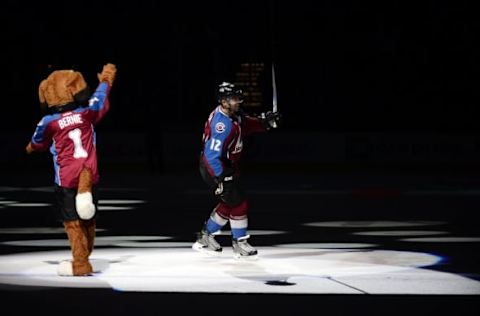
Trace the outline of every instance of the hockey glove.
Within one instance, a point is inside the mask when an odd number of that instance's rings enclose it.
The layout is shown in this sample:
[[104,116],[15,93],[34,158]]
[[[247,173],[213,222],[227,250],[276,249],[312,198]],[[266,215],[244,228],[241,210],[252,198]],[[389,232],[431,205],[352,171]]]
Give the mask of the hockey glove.
[[260,118],[266,130],[269,130],[273,128],[277,128],[280,125],[282,116],[279,112],[275,112],[269,111],[261,114]]
[[215,182],[217,183],[217,186],[215,190],[215,195],[217,195],[217,196],[222,194],[224,190],[224,182],[233,181],[233,176],[226,176],[228,177],[224,177],[220,178],[220,177],[215,178]]

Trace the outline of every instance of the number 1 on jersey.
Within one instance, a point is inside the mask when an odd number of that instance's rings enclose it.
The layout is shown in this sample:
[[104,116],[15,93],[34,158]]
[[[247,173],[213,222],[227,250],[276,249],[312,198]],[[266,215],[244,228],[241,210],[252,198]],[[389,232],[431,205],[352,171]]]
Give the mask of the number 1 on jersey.
[[81,141],[81,136],[82,134],[80,129],[76,128],[77,129],[72,130],[68,133],[68,137],[73,141],[74,145],[74,153],[73,157],[76,159],[80,158],[84,158],[88,157],[88,152],[84,149],[82,144]]

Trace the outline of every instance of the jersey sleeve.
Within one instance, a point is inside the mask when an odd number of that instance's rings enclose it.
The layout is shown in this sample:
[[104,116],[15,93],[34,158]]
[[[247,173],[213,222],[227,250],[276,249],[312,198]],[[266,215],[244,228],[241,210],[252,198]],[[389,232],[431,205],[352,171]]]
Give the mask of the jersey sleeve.
[[242,132],[244,136],[247,136],[251,134],[261,132],[265,132],[266,130],[260,118],[252,117],[247,115],[243,115],[245,116],[242,116]]
[[109,101],[110,85],[106,82],[101,82],[91,97],[89,101],[89,106],[86,111],[88,111],[87,116],[93,124],[97,124],[104,116],[108,111],[110,107]]
[[47,149],[50,145],[52,141],[53,133],[52,128],[49,123],[52,122],[45,117],[37,124],[36,129],[31,139],[31,146],[34,151],[43,151]]
[[225,174],[225,168],[222,162],[222,157],[226,156],[230,143],[233,138],[231,134],[233,133],[232,123],[226,120],[221,120],[223,121],[218,121],[211,125],[210,129],[211,129],[210,133],[211,137],[205,142],[204,149],[204,155],[205,161],[209,168],[214,174],[214,176],[219,177]]

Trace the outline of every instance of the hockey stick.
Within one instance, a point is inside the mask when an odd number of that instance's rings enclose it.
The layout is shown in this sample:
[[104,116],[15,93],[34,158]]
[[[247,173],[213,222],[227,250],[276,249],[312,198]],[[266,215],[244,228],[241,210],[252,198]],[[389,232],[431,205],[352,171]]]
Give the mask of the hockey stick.
[[272,110],[273,112],[277,112],[278,107],[277,106],[277,91],[276,87],[275,74],[274,65],[272,62],[272,80],[273,96],[272,101],[273,105]]
[[[275,113],[278,111],[277,98],[277,91],[275,73],[274,65],[275,57],[275,4],[274,0],[270,0],[270,18],[271,44],[270,42],[271,48],[272,66],[271,70],[272,82],[272,112]],[[275,128],[277,127],[277,122],[273,120],[272,127]]]
[[[272,112],[275,113],[276,113],[278,109],[277,100],[277,93],[275,77],[275,74],[274,65],[272,61],[272,86],[273,90],[272,103]],[[274,120],[273,125],[273,127],[276,128],[277,126],[276,122]]]

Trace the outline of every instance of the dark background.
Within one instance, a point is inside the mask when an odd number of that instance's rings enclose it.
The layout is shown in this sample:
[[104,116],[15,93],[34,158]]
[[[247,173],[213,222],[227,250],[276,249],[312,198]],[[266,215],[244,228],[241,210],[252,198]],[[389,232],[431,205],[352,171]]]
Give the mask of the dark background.
[[[411,147],[416,135],[441,135],[455,139],[447,141],[427,137],[420,149],[429,154],[415,161],[425,165],[439,151],[451,155],[438,163],[448,164],[455,159],[457,168],[480,152],[479,127],[478,91],[480,66],[479,23],[473,1],[387,1],[383,2],[347,1],[197,1],[193,2],[133,1],[126,3],[114,1],[42,2],[30,4],[20,1],[6,1],[1,3],[2,67],[2,134],[22,135],[14,148],[4,149],[4,156],[22,150],[40,117],[37,95],[38,84],[54,69],[73,68],[82,72],[91,87],[97,86],[96,75],[104,63],[113,62],[118,66],[118,77],[111,95],[111,112],[98,127],[98,135],[120,133],[145,135],[146,147],[165,146],[160,136],[180,132],[201,137],[204,121],[215,105],[215,86],[225,80],[232,81],[242,62],[264,62],[268,71],[272,60],[275,64],[279,108],[283,115],[282,138],[294,134],[299,145],[312,142],[307,136],[313,133],[334,133],[348,136],[346,153],[351,152],[351,139],[363,133],[387,138],[379,145],[367,135],[367,152],[377,146],[391,146],[390,134],[402,138],[400,146]],[[267,71],[262,78],[265,100],[261,110],[271,109],[270,77]],[[411,158],[412,150],[399,150],[397,165]],[[371,164],[386,162],[377,150]],[[304,153],[293,158],[300,164],[309,154]],[[352,155],[348,163],[356,163],[359,155]],[[468,143],[470,150],[464,151],[458,148]],[[476,167],[476,161],[469,161],[469,167]]]
[[480,48],[478,38],[479,23],[472,2],[456,1],[421,1],[414,3],[395,1],[376,3],[352,1],[299,1],[291,4],[278,1],[206,1],[169,3],[152,1],[132,1],[128,3],[88,1],[47,5],[43,2],[30,5],[20,1],[8,1],[2,13],[2,58],[4,73],[7,110],[15,118],[2,121],[2,129],[29,129],[39,116],[36,95],[37,84],[54,69],[73,67],[83,72],[91,85],[95,85],[95,75],[105,62],[117,63],[119,71],[115,91],[112,96],[112,112],[102,128],[138,131],[143,128],[145,120],[154,115],[163,122],[179,121],[191,129],[203,122],[205,114],[212,107],[214,88],[222,80],[232,78],[240,63],[251,61],[271,62],[273,56],[277,65],[279,104],[286,117],[285,128],[328,131],[363,130],[438,130],[443,131],[478,130],[476,122],[480,63]]

